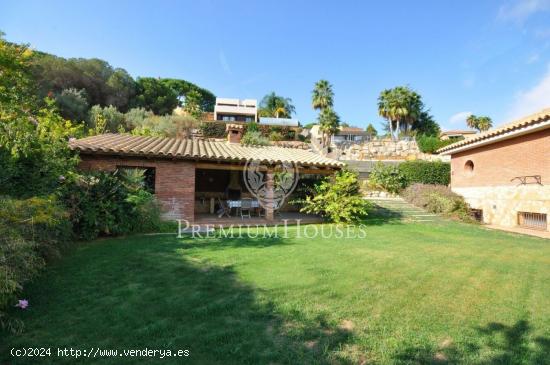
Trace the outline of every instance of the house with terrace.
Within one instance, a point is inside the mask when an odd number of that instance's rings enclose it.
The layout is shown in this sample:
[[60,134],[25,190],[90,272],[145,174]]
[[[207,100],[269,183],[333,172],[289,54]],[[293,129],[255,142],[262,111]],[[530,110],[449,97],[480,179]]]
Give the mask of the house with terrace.
[[[291,220],[299,215],[287,202],[281,206],[264,205],[257,195],[257,191],[252,191],[247,183],[245,175],[253,162],[252,177],[265,196],[272,197],[277,195],[277,181],[285,171],[281,172],[281,166],[291,166],[298,185],[303,181],[333,173],[343,167],[343,163],[316,154],[308,150],[273,146],[244,146],[239,143],[242,128],[237,124],[235,129],[230,128],[227,141],[200,139],[186,139],[151,137],[116,134],[104,134],[71,141],[70,146],[73,150],[78,151],[81,159],[80,166],[81,170],[98,170],[113,171],[119,169],[143,169],[149,188],[163,205],[166,219],[184,219],[193,223],[211,223],[223,218],[226,222],[243,217],[243,208],[248,207],[247,218],[255,217],[262,221],[271,222],[284,219],[291,215]],[[286,193],[293,193],[289,186]]]
[[463,196],[480,218],[486,223],[509,228],[522,228],[549,231],[548,216],[550,212],[550,108],[549,108],[497,128],[475,135],[442,148],[437,152],[451,156],[451,187],[453,191]]
[[473,130],[447,130],[449,131],[444,131],[440,133],[440,139],[443,140],[460,140],[474,136],[477,132]]
[[257,100],[253,99],[246,99],[242,100],[233,98],[216,98],[216,103],[214,109],[213,119],[217,121],[236,122],[256,122],[258,119],[258,113]]

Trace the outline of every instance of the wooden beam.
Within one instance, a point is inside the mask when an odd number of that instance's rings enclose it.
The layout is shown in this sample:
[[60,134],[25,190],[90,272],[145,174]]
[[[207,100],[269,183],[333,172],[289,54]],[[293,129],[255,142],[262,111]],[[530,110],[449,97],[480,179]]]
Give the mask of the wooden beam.
[[[230,164],[220,163],[216,163],[196,162],[196,169],[224,170],[233,171],[243,171],[245,166],[245,165]],[[330,175],[336,172],[336,170],[331,168],[327,169],[300,168],[299,169],[299,174],[309,174]],[[267,167],[263,166],[260,166],[260,170],[267,171]]]
[[201,163],[197,162],[195,166],[197,170],[198,169],[202,169],[219,170],[240,171],[244,170],[244,165],[223,164],[221,163]]
[[311,174],[326,175],[330,175],[334,174],[337,170],[333,169],[318,169],[304,168],[300,168],[299,171],[300,174]]

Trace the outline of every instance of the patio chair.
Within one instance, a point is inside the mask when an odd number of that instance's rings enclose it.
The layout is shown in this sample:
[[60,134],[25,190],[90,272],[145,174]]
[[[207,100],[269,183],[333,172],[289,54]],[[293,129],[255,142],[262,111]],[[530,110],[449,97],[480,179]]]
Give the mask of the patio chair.
[[240,211],[241,217],[243,220],[245,216],[249,218],[251,218],[252,204],[252,199],[248,198],[244,198],[241,200],[241,204]]
[[222,218],[224,216],[230,217],[230,209],[226,202],[222,200],[219,198],[217,198],[218,202],[218,203],[220,207],[217,212],[218,216],[218,218]]

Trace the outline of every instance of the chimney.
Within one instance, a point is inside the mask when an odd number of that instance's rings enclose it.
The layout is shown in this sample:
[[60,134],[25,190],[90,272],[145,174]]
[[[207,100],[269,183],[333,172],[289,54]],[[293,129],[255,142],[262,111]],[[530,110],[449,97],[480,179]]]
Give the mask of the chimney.
[[244,126],[239,124],[228,124],[226,125],[227,137],[228,143],[240,143],[243,134]]

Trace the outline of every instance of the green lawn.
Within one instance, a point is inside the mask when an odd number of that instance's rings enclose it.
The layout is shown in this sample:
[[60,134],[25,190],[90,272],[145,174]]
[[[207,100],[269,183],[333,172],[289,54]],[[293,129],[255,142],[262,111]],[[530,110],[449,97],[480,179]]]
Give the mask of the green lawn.
[[[505,233],[453,222],[441,221],[429,224],[378,223],[367,227],[367,238],[342,240],[296,238],[179,240],[172,236],[143,236],[103,240],[83,245],[54,265],[26,291],[31,308],[13,312],[25,323],[25,332],[20,335],[1,334],[0,363],[30,363],[29,359],[12,359],[8,353],[11,347],[53,347],[132,349],[190,349],[190,357],[156,360],[140,358],[92,359],[87,363],[184,363],[229,364],[392,363],[539,364],[550,363],[550,241]],[[75,363],[75,358],[41,358],[39,363]]]

